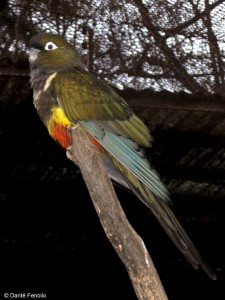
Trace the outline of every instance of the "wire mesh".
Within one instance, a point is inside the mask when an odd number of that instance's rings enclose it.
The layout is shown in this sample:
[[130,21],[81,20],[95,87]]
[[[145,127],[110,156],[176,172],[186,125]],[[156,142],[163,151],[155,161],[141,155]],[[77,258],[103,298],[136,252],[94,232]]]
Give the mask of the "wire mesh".
[[184,91],[191,93],[223,93],[225,88],[224,82],[225,22],[224,14],[225,8],[225,1],[195,0],[173,0],[167,1],[161,0],[157,1],[149,0],[122,0],[118,2],[107,0],[56,1],[51,0],[39,1],[7,0],[0,3],[0,74],[4,76],[10,74],[23,75],[29,73],[27,58],[29,39],[38,32],[49,32],[61,34],[74,44],[83,55],[85,63],[91,72],[121,89],[129,87],[139,90],[148,89],[155,91],[169,90],[173,92]]

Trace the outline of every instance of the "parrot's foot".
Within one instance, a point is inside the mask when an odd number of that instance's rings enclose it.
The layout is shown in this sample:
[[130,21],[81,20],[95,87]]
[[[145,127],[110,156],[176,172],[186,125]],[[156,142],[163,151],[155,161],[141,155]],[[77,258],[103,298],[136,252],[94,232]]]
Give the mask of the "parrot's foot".
[[81,124],[77,123],[71,127],[70,126],[70,130],[74,130],[80,126],[80,125]]
[[72,161],[78,166],[78,163],[74,154],[73,153],[73,149],[72,145],[68,147],[66,153],[67,158]]
[[73,155],[72,146],[70,146],[67,148],[66,155],[68,159],[73,161],[74,157],[73,159]]

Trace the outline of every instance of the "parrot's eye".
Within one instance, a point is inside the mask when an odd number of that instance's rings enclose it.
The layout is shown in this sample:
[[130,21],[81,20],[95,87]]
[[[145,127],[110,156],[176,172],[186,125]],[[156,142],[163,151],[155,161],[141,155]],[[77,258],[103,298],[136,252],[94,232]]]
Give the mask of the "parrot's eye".
[[58,48],[53,42],[50,42],[46,43],[46,44],[44,48],[46,50],[50,51]]

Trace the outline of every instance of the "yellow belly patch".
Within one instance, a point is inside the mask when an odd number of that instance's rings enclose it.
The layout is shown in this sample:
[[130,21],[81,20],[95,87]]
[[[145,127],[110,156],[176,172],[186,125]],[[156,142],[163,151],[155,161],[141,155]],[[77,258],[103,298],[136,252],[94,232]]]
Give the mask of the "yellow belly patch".
[[57,107],[53,107],[52,110],[52,118],[50,119],[54,119],[57,123],[61,123],[62,125],[67,126],[69,127],[74,125],[74,123],[70,122],[61,108],[59,106]]
[[[72,145],[72,136],[70,128],[74,126],[75,124],[69,121],[63,111],[60,107],[56,107],[52,108],[52,113],[47,126],[49,133],[53,139],[55,139],[62,147],[66,149],[70,146]],[[100,153],[104,153],[104,149],[95,138],[88,133],[87,133],[89,138],[91,141],[97,148]]]
[[63,148],[68,148],[72,143],[72,137],[69,128],[73,126],[74,124],[68,120],[68,119],[60,107],[55,107],[53,108],[52,109],[52,113],[47,126],[50,135],[57,141],[61,144]]

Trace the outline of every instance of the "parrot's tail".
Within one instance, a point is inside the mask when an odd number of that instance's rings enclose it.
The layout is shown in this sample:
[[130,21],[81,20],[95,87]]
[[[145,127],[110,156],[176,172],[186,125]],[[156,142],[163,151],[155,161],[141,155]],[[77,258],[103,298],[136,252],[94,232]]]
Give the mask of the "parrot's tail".
[[[160,182],[160,187],[167,193],[161,193],[162,195],[166,194],[166,198],[162,199],[156,196],[151,192],[150,188],[141,181],[131,172],[119,162],[111,156],[111,160],[105,157],[104,161],[105,165],[110,176],[113,181],[118,183],[124,187],[129,189],[149,208],[157,219],[168,235],[177,247],[184,255],[191,265],[197,270],[200,265],[203,270],[207,273],[209,277],[215,280],[216,276],[211,269],[207,265],[204,261],[192,242],[188,236],[180,223],[169,207],[170,202],[169,195],[166,189],[160,181],[159,177],[157,177],[158,182]],[[150,172],[153,172],[152,168]]]
[[157,199],[149,189],[140,181],[136,179],[136,183],[138,183],[138,187],[134,187],[134,185],[130,183],[131,189],[138,198],[148,206],[168,235],[177,247],[184,255],[191,265],[197,270],[200,265],[204,271],[208,274],[208,276],[214,280],[216,280],[216,276],[210,268],[205,262],[186,233],[182,226],[175,216],[166,202],[160,199]]

